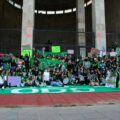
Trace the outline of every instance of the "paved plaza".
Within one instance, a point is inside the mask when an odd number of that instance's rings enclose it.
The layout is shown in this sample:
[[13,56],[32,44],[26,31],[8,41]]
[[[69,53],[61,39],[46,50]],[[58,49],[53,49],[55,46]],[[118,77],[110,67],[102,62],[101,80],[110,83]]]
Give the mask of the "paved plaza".
[[1,108],[0,111],[0,120],[120,120],[120,104],[114,104],[112,105],[101,105],[89,106],[65,107],[32,107],[14,108]]

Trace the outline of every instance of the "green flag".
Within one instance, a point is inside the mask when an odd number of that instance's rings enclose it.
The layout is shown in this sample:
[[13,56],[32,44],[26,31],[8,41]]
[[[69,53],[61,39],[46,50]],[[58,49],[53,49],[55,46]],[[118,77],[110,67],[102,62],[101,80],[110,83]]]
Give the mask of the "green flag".
[[116,48],[116,52],[119,56],[120,54],[120,48]]

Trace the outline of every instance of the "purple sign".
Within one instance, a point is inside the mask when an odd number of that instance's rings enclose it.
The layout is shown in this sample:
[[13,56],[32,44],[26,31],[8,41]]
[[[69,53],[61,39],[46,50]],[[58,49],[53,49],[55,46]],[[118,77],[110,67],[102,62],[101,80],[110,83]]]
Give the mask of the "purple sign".
[[11,86],[20,86],[21,84],[21,77],[15,76],[8,76],[8,85]]

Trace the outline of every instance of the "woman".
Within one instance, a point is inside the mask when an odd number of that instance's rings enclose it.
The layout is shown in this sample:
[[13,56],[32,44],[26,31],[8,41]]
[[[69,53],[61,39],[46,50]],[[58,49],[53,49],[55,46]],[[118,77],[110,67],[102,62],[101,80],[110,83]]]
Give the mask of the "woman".
[[99,82],[98,77],[94,70],[91,70],[91,72],[89,76],[90,84],[92,86],[99,86]]
[[50,85],[50,73],[48,69],[46,69],[43,74],[43,83],[47,83],[45,84]]

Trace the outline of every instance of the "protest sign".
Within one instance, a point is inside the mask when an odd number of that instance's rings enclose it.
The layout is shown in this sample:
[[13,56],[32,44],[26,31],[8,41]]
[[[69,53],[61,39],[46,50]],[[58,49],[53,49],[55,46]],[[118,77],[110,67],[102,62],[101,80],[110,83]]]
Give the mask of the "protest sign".
[[59,46],[52,46],[52,53],[60,53],[61,51],[61,47]]
[[74,55],[74,50],[67,50],[67,53],[72,55],[73,53]]
[[20,86],[21,84],[21,77],[17,76],[8,76],[8,85],[11,86]]

